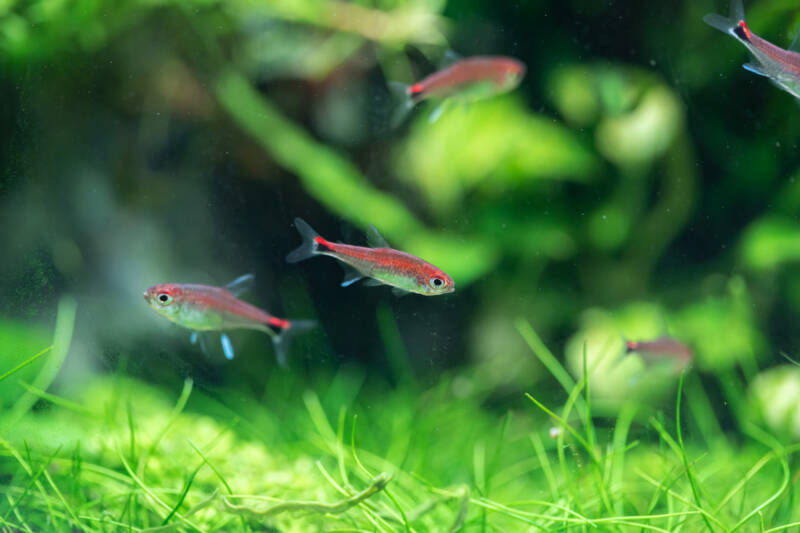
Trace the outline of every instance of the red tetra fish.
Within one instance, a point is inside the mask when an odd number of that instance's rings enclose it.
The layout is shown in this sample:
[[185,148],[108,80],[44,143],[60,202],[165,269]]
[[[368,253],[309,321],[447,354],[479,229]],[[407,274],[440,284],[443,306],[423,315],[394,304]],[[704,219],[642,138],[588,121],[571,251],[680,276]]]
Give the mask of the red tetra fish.
[[286,259],[290,264],[318,255],[326,255],[337,259],[349,267],[344,280],[341,285],[346,287],[363,278],[368,278],[366,285],[391,285],[396,294],[415,293],[430,296],[454,292],[454,283],[451,277],[435,266],[410,254],[390,248],[378,231],[371,226],[368,235],[369,247],[355,246],[330,242],[320,236],[302,219],[296,217],[294,222],[303,239],[301,246],[289,254]]
[[[405,93],[405,102],[400,119],[416,104],[426,99],[453,99],[472,101],[493,96],[510,91],[517,87],[524,76],[526,68],[523,63],[513,58],[502,56],[474,56],[456,61],[449,66],[432,74],[409,86],[400,85]],[[439,106],[431,115],[431,121],[436,120],[443,110],[443,106]]]
[[691,363],[693,355],[691,349],[685,344],[677,340],[667,337],[662,337],[652,341],[625,341],[626,355],[634,352],[642,357],[645,361],[654,363],[658,362],[672,360],[676,365],[676,370],[678,374]]
[[755,59],[755,63],[746,63],[742,67],[756,74],[767,77],[776,85],[796,97],[800,99],[800,47],[797,36],[788,50],[779,47],[763,39],[751,31],[744,19],[744,11],[742,0],[732,0],[730,19],[717,14],[708,14],[702,19],[709,25],[732,36],[745,45]]
[[198,342],[198,332],[216,331],[220,333],[223,352],[228,359],[233,359],[234,352],[230,339],[223,331],[233,329],[253,329],[263,331],[272,337],[279,365],[285,366],[288,339],[296,333],[309,329],[315,325],[315,321],[301,320],[287,320],[276,317],[236,297],[253,280],[253,276],[249,274],[241,277],[224,287],[193,284],[164,283],[148,288],[144,293],[144,298],[156,312],[173,322],[192,330],[191,343]]

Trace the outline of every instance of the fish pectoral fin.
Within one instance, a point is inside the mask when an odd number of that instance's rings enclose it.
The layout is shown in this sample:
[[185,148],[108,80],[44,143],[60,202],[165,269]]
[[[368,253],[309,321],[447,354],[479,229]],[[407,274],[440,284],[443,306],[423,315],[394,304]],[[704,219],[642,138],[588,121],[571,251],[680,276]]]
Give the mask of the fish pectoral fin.
[[351,266],[345,263],[341,263],[342,267],[344,271],[344,278],[340,285],[342,287],[347,287],[355,283],[360,280],[365,276],[361,273]]
[[220,337],[222,349],[226,359],[231,360],[234,358],[234,352],[232,344],[230,338],[223,332]]
[[255,275],[250,273],[241,276],[226,285],[225,289],[233,295],[238,297],[239,295],[252,289],[254,285]]
[[770,77],[762,69],[760,66],[753,63],[746,63],[742,65],[744,69],[757,75],[765,77]]
[[370,224],[367,229],[366,233],[366,237],[368,245],[372,248],[390,248],[390,246],[384,237],[380,233],[374,225]]
[[392,294],[397,297],[402,297],[412,293],[410,293],[410,292],[393,286],[392,290]]

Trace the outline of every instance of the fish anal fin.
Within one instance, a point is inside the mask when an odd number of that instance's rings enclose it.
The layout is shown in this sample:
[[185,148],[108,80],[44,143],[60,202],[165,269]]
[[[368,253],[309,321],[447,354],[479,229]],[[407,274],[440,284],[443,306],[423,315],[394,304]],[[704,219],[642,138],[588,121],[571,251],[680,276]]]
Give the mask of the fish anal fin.
[[402,297],[407,295],[411,293],[407,291],[393,286],[392,290],[392,294],[397,297]]
[[746,63],[741,66],[746,70],[760,76],[769,77],[762,69],[760,66],[752,63]]
[[446,109],[446,101],[439,104],[431,113],[428,118],[429,123],[435,123],[444,113]]
[[383,237],[375,226],[370,224],[367,229],[366,234],[367,242],[370,247],[375,248],[390,248],[390,246],[384,237]]
[[343,287],[347,287],[355,283],[360,280],[364,277],[362,273],[357,270],[353,267],[345,263],[340,263],[344,271],[344,278],[340,285]]
[[255,277],[253,273],[248,273],[239,277],[227,284],[224,288],[234,296],[238,296],[245,292],[251,290],[254,284]]

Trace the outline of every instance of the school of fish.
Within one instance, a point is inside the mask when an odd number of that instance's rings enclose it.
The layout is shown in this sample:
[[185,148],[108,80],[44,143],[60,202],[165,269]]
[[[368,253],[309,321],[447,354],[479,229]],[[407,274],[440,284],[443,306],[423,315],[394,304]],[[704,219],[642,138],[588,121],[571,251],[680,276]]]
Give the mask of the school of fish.
[[[205,352],[204,333],[219,334],[221,348],[226,358],[233,359],[234,351],[226,330],[247,329],[262,331],[272,338],[278,363],[286,365],[289,339],[296,334],[314,328],[314,321],[279,318],[237,297],[253,282],[253,275],[246,275],[223,287],[196,284],[166,283],[155,285],[145,291],[144,298],[155,311],[169,320],[191,330],[191,343],[200,342]],[[321,254],[338,260],[345,269],[345,277],[340,286],[347,287],[361,280],[368,286],[387,285],[397,295],[412,293],[427,296],[443,295],[455,291],[455,283],[447,273],[423,259],[390,247],[373,225],[367,230],[368,247],[330,242],[322,237],[300,218],[295,218],[294,224],[303,239],[301,245],[286,256],[287,263],[295,263]],[[526,72],[525,64],[516,59],[502,56],[474,56],[458,60],[410,85],[395,84],[403,93],[397,116],[401,119],[421,101],[438,100],[440,105],[431,113],[430,120],[437,120],[452,101],[466,102],[494,96],[512,90],[518,86]],[[732,0],[729,17],[709,13],[703,19],[707,24],[730,35],[743,44],[753,57],[753,62],[742,65],[745,69],[767,78],[778,87],[800,99],[800,30],[788,50],[781,48],[756,35],[746,24],[742,0]],[[685,369],[692,362],[692,350],[678,339],[662,337],[647,341],[625,341],[625,353],[636,353],[648,362],[671,360],[679,371]]]

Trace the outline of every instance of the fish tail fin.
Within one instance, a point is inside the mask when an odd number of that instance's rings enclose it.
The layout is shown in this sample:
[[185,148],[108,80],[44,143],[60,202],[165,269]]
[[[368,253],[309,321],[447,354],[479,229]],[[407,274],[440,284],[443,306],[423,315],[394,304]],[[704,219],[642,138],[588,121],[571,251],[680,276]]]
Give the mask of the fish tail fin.
[[293,320],[288,322],[288,326],[283,328],[272,336],[272,339],[275,350],[277,362],[281,367],[285,367],[287,363],[287,356],[289,352],[290,341],[296,335],[307,331],[316,327],[317,322],[313,320]]
[[707,24],[712,27],[726,33],[732,34],[734,29],[738,25],[738,21],[729,18],[716,13],[710,13],[705,15],[702,20]]
[[624,347],[624,355],[628,355],[631,353],[636,351],[638,347],[638,342],[632,341],[625,337],[622,338]]
[[399,127],[405,120],[417,102],[415,99],[411,90],[412,86],[399,82],[391,81],[389,85],[390,92],[395,103],[395,108],[391,120],[391,126],[393,129]]
[[707,24],[719,30],[729,34],[743,41],[749,41],[750,37],[750,32],[745,22],[744,15],[744,9],[742,0],[731,0],[730,13],[728,17],[714,13],[708,14],[703,17],[703,21]]
[[302,219],[296,216],[294,223],[303,240],[302,244],[296,249],[289,253],[286,258],[287,263],[295,263],[309,258],[317,254],[319,250],[320,242],[325,242],[314,229]]

